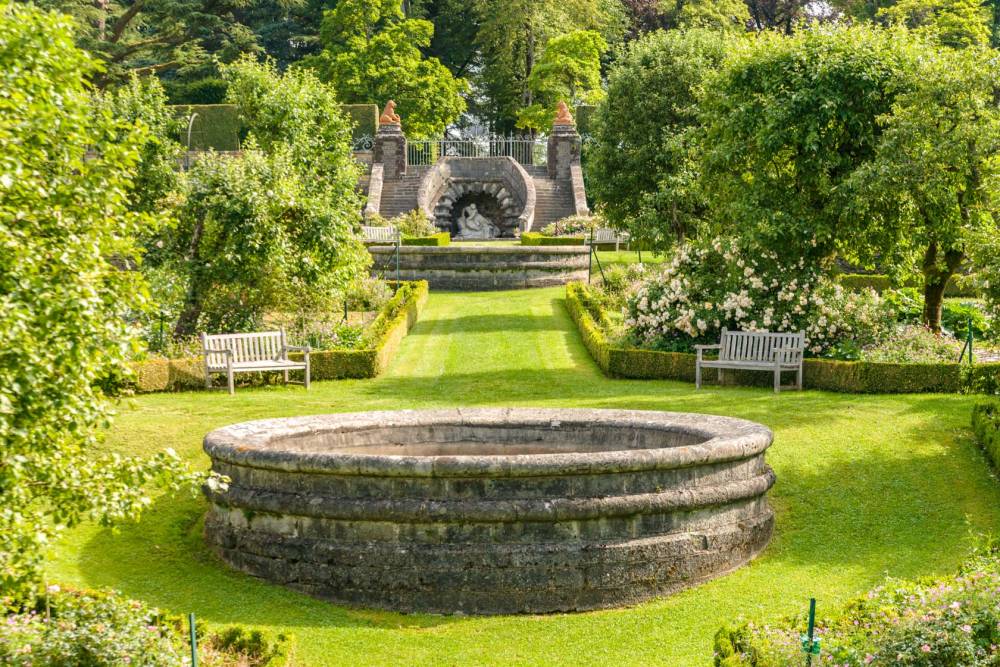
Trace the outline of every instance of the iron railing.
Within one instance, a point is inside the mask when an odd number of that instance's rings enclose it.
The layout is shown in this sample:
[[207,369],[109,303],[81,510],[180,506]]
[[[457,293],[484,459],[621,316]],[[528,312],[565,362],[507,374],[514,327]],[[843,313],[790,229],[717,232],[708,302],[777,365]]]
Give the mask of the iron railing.
[[547,162],[547,139],[543,136],[512,136],[482,136],[459,139],[411,140],[407,143],[408,163],[412,165],[431,165],[442,157],[511,157],[522,165],[531,165],[544,166]]

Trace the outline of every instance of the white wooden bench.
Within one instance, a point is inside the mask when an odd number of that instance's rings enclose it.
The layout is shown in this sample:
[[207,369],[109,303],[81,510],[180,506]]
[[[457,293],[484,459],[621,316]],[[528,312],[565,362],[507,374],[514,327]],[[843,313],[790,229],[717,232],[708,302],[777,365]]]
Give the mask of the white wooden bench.
[[[724,379],[723,370],[728,369],[735,369],[769,371],[774,373],[774,391],[781,392],[781,371],[796,371],[795,389],[801,390],[803,377],[803,359],[805,347],[805,332],[789,333],[777,333],[764,331],[734,332],[723,329],[720,343],[716,345],[696,345],[696,388],[700,389],[702,382],[702,368],[717,368],[720,382]],[[719,350],[718,360],[703,360],[703,351],[711,349]]]
[[609,244],[613,243],[617,252],[620,248],[620,244],[628,242],[630,237],[627,232],[619,232],[613,229],[607,228],[600,228],[593,231],[588,240],[588,244],[596,245]]
[[[277,331],[230,334],[201,334],[202,350],[204,357],[206,387],[211,388],[211,374],[227,374],[229,394],[234,394],[234,374],[242,372],[283,371],[284,381],[288,383],[290,370],[304,370],[304,385],[308,390],[310,382],[310,348],[306,346],[291,346],[287,344],[284,328]],[[287,358],[290,351],[304,352],[303,361],[294,361]]]
[[362,225],[362,231],[363,241],[375,243],[380,242],[388,242],[394,244],[399,241],[399,232],[395,227],[389,226],[372,226]]

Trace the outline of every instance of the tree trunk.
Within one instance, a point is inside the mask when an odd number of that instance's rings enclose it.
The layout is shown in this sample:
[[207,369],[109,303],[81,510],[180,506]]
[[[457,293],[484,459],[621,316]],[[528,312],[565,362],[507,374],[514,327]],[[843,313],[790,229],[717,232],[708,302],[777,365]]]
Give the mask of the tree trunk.
[[935,333],[939,333],[941,329],[942,308],[945,289],[950,279],[960,267],[965,255],[960,250],[951,249],[944,251],[943,257],[939,257],[940,253],[936,242],[931,242],[925,253],[922,269],[924,277],[924,300],[923,323]]
[[[173,336],[176,341],[195,335],[199,317],[202,311],[203,291],[198,270],[193,270],[189,276],[189,283],[183,308],[174,327]],[[200,244],[204,229],[204,220],[197,222],[193,230],[186,259],[189,266],[197,266]]]

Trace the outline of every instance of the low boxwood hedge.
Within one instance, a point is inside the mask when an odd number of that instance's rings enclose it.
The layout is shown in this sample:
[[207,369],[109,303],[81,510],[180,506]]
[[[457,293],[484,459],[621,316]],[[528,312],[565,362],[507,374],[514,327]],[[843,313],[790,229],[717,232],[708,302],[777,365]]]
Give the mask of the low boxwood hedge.
[[586,240],[584,236],[549,236],[536,232],[526,232],[521,235],[521,245],[526,246],[554,246],[577,245],[584,245]]
[[[893,363],[840,361],[821,359],[805,359],[803,383],[806,388],[849,393],[919,393],[930,392],[953,393],[997,393],[1000,389],[1000,363],[979,364],[971,367],[955,363]],[[601,369],[611,377],[643,379],[670,379],[694,382],[696,356],[690,353],[666,352],[616,346],[609,342],[605,334],[608,318],[584,284],[571,282],[567,287],[567,307],[581,334],[585,345]],[[725,375],[734,383],[755,386],[769,386],[773,379],[769,374],[729,370]]]
[[[315,351],[310,354],[312,380],[328,380],[348,378],[372,378],[381,374],[397,351],[399,344],[417,320],[428,296],[428,283],[424,281],[401,282],[396,292],[365,331],[363,349]],[[197,389],[204,387],[204,366],[201,358],[157,359],[134,362],[130,365],[134,375],[127,383],[127,387],[137,393],[145,393]],[[293,353],[290,358],[302,358]]]
[[995,466],[1000,468],[1000,399],[989,399],[981,402],[974,406],[972,417],[972,426],[977,439],[983,446],[987,454]]
[[408,237],[404,236],[402,239],[402,245],[407,246],[449,246],[451,239],[450,233],[445,231],[427,236],[413,237]]
[[[837,276],[837,280],[846,290],[857,291],[870,288],[879,293],[897,287],[888,275],[880,274],[842,274]],[[977,298],[977,293],[973,289],[960,286],[953,277],[948,283],[945,289],[945,297],[962,297]],[[910,287],[920,287],[919,282],[912,280],[901,286]]]

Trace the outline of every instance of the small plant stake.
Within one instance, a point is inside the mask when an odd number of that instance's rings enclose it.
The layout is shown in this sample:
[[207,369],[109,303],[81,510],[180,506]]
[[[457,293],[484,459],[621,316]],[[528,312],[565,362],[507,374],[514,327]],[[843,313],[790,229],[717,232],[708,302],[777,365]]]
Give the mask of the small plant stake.
[[197,636],[195,620],[195,615],[193,612],[188,615],[190,634],[191,658],[191,667],[197,667],[198,663],[197,648]]
[[807,633],[801,636],[802,647],[806,655],[806,666],[809,667],[812,663],[813,656],[820,656],[820,640],[815,637],[815,614],[816,602],[815,598],[811,598],[808,619],[808,628]]

